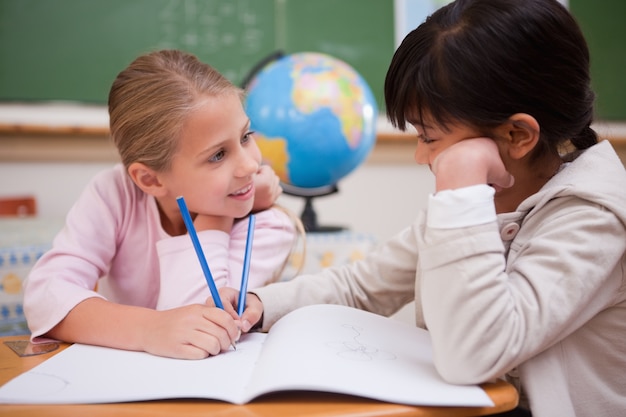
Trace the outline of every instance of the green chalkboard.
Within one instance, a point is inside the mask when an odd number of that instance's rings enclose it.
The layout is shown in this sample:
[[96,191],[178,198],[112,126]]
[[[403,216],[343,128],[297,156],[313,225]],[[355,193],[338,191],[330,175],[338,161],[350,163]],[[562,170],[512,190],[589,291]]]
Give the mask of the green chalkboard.
[[[351,64],[369,83],[382,111],[384,77],[394,49],[394,2],[390,0],[0,0],[0,101],[66,100],[93,103],[105,103],[110,85],[117,73],[139,54],[159,48],[178,48],[190,51],[214,66],[235,83],[240,84],[256,63],[278,50],[288,53],[311,51],[327,53]],[[597,94],[597,118],[605,120],[626,120],[626,0],[604,0],[596,3],[586,0],[568,0],[569,7],[581,24],[591,50],[593,86]]]
[[82,0],[0,0],[0,101],[65,100],[105,104],[111,83],[117,74],[135,57],[147,51],[164,48],[179,48],[195,53],[204,61],[210,63],[235,83],[240,84],[250,70],[262,59],[278,50],[287,53],[313,51],[328,53],[350,64],[366,79],[378,101],[382,103],[382,88],[387,67],[393,53],[393,3],[385,0]]
[[569,0],[570,9],[579,22],[589,45],[591,57],[592,84],[597,96],[596,112],[599,119],[626,121],[626,0],[604,0],[600,1],[578,0]]

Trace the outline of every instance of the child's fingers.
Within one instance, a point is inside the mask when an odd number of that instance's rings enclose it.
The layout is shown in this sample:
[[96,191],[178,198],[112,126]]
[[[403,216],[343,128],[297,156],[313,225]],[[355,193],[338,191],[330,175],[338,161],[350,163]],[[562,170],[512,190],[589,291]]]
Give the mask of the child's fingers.
[[250,331],[250,329],[261,321],[263,313],[263,305],[259,298],[255,294],[249,293],[247,297],[246,307],[241,317],[241,329],[244,333]]
[[215,308],[204,310],[203,317],[205,321],[203,325],[196,330],[206,335],[201,341],[210,340],[210,337],[217,339],[219,348],[215,353],[215,345],[208,345],[214,349],[206,351],[212,354],[217,354],[220,351],[226,350],[231,346],[239,339],[241,331],[240,330],[241,325],[238,317],[234,311],[231,315],[226,309],[225,304],[225,312]]
[[508,188],[514,185],[514,181],[515,181],[514,177],[507,171],[503,169],[502,173],[498,176],[491,183],[492,186],[497,189],[501,189]]
[[[223,287],[218,289],[219,297],[226,310],[227,306],[233,309],[236,308],[238,297],[239,292],[232,288],[227,287]],[[215,303],[212,297],[207,297],[206,304],[210,306],[215,306]]]

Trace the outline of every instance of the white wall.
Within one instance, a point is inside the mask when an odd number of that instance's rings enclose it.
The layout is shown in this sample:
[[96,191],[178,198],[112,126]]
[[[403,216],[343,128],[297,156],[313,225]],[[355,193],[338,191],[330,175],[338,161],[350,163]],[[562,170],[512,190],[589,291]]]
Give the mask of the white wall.
[[112,165],[114,163],[70,162],[1,162],[0,167],[0,195],[15,195],[32,194],[36,196],[38,205],[39,216],[53,218],[64,217],[69,209],[89,180],[98,172]]
[[[314,204],[320,225],[340,225],[355,231],[370,233],[380,240],[390,237],[409,224],[413,219],[417,210],[425,205],[426,197],[433,189],[432,177],[427,168],[413,164],[389,164],[365,163],[339,183],[339,193],[315,199]],[[63,218],[88,181],[98,172],[112,165],[112,163],[22,162],[1,162],[0,167],[0,195],[33,194],[37,197],[40,217]],[[299,198],[283,195],[278,202],[297,213],[301,213],[304,200]]]
[[[434,189],[434,183],[427,167],[407,164],[397,165],[372,165],[364,164],[339,183],[339,193],[315,199],[314,205],[320,225],[347,226],[350,230],[370,233],[380,239],[387,239],[412,222],[418,209],[425,207],[427,195]],[[280,202],[300,215],[303,205],[303,200],[292,196],[282,196]]]

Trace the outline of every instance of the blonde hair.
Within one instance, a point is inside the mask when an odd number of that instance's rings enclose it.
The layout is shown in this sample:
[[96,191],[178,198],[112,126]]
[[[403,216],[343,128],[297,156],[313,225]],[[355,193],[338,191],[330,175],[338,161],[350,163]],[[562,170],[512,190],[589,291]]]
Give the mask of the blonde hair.
[[108,102],[111,137],[126,168],[133,162],[140,162],[157,171],[164,171],[170,169],[171,159],[178,149],[179,137],[184,121],[201,97],[229,94],[236,94],[243,99],[243,91],[234,85],[210,65],[202,62],[194,55],[178,50],[160,50],[143,55],[137,58],[116,77],[110,90]]

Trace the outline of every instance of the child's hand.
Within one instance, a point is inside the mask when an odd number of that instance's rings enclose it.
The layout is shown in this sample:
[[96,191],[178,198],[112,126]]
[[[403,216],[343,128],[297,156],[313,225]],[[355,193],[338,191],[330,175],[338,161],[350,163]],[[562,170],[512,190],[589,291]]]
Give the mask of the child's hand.
[[218,308],[195,304],[169,310],[157,311],[157,319],[149,321],[150,325],[142,328],[142,338],[144,350],[149,353],[160,356],[183,359],[201,359],[229,350],[238,338],[240,324],[236,322],[230,314]]
[[514,181],[513,176],[507,171],[501,158],[496,144],[491,138],[476,138],[461,141],[447,148],[436,157],[432,165],[432,171],[436,178],[436,192],[448,189],[455,189],[480,184],[487,184],[493,186],[496,190],[511,187]]
[[[263,305],[260,299],[254,294],[248,293],[246,297],[246,303],[244,311],[240,319],[241,331],[245,333],[249,331],[256,324],[262,319],[263,311]],[[232,312],[236,315],[236,311],[239,295],[239,291],[232,288],[223,287],[218,290],[223,304],[226,311]],[[209,297],[207,304],[212,305],[213,301]]]
[[268,209],[272,206],[283,191],[281,187],[279,178],[274,171],[269,165],[261,165],[255,177],[254,184],[255,182],[255,194],[252,212],[256,212]]

